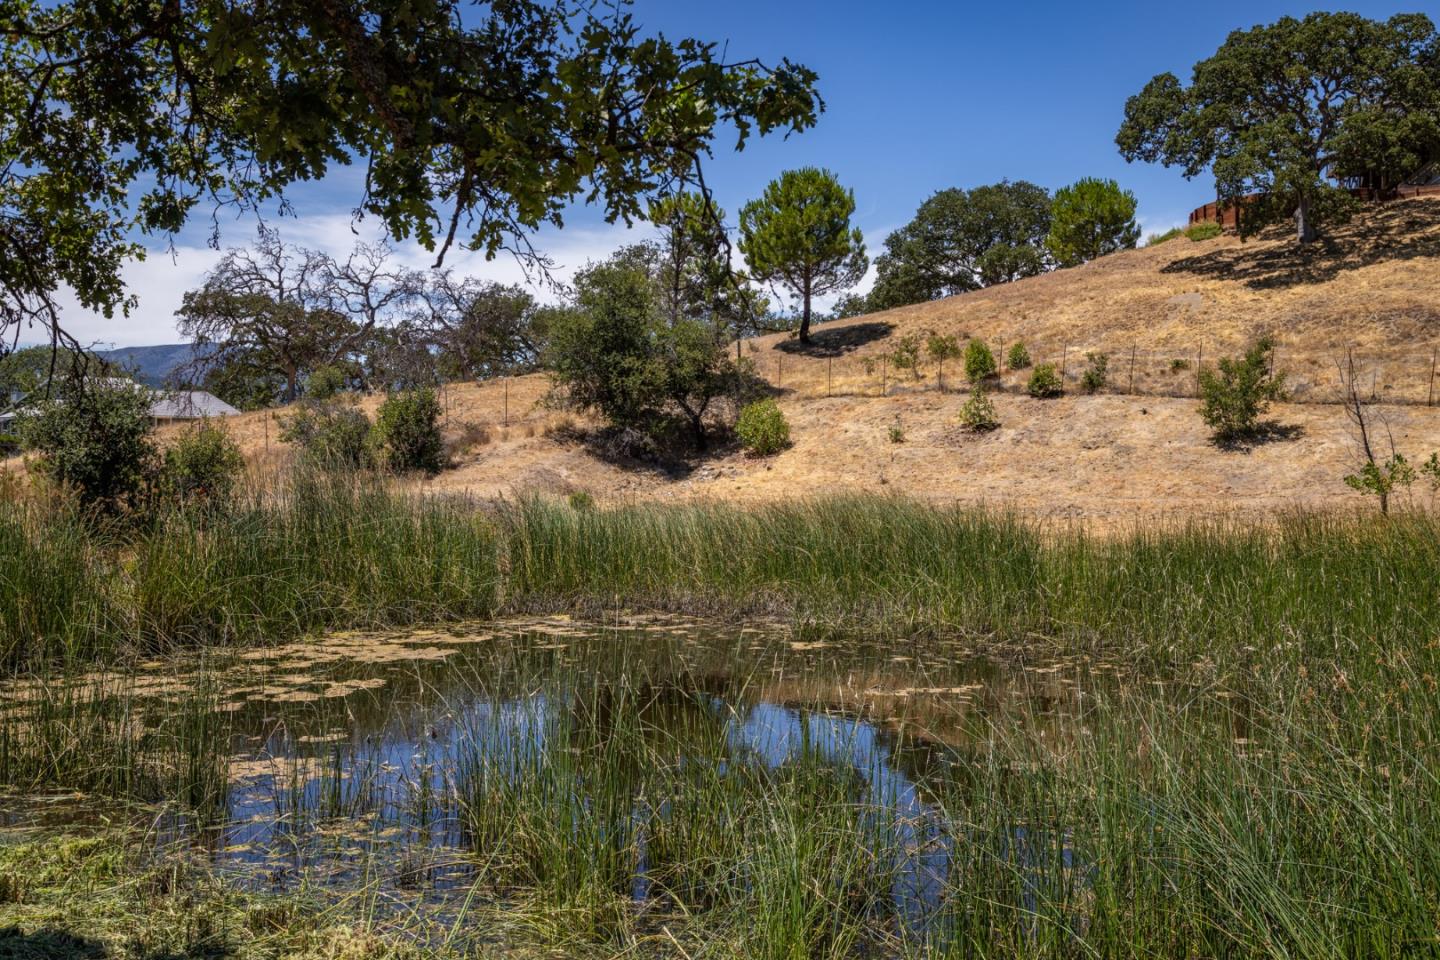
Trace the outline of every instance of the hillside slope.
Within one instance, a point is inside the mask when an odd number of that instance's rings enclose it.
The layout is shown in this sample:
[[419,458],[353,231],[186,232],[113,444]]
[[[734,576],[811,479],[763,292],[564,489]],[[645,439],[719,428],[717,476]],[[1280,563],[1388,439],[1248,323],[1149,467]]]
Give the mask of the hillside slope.
[[[896,493],[938,501],[1010,506],[1032,515],[1114,528],[1137,522],[1222,513],[1261,516],[1289,507],[1375,509],[1341,481],[1356,465],[1356,446],[1343,410],[1333,403],[1335,359],[1354,349],[1360,377],[1377,394],[1376,423],[1412,461],[1440,449],[1440,406],[1425,405],[1432,351],[1440,336],[1440,199],[1397,203],[1369,213],[1324,246],[1298,254],[1288,239],[1177,241],[990,290],[821,327],[810,349],[781,334],[747,342],[742,348],[772,385],[792,428],[793,446],[772,459],[752,460],[731,446],[677,470],[614,464],[594,456],[575,435],[585,422],[543,404],[549,385],[543,376],[449,386],[444,390],[445,433],[457,466],[418,486],[429,491],[485,497],[586,492],[603,501],[733,499],[756,502],[838,492]],[[933,364],[899,376],[885,359],[903,336],[931,331],[981,336],[998,347],[1024,337],[1036,359],[1065,356],[1072,391],[1060,400],[1034,400],[1024,393],[1025,370],[1004,372],[995,396],[1002,428],[981,436],[964,431],[956,421],[965,397],[961,372],[951,364],[943,393]],[[1193,397],[1196,353],[1207,361],[1268,332],[1280,343],[1278,364],[1297,383],[1296,400],[1272,411],[1284,437],[1244,451],[1220,451],[1211,443]],[[229,426],[260,473],[281,469],[294,453],[279,441],[274,413],[234,417]],[[1095,397],[1073,389],[1086,351],[1111,352],[1111,385]],[[1429,509],[1435,497],[1418,483],[1408,501]],[[1133,389],[1129,372],[1132,345],[1136,356]],[[372,413],[379,398],[360,401]]]
[[1023,339],[1034,359],[1066,364],[1067,379],[1076,379],[1087,352],[1109,353],[1113,387],[1128,391],[1134,355],[1134,389],[1142,393],[1193,395],[1196,364],[1222,353],[1235,353],[1262,334],[1274,337],[1298,400],[1333,399],[1337,359],[1351,350],[1383,399],[1425,403],[1436,349],[1440,344],[1440,197],[1402,201],[1370,209],[1323,242],[1301,249],[1284,229],[1244,242],[1231,235],[1196,243],[1181,237],[1160,245],[1115,254],[1083,266],[959,296],[822,326],[809,349],[783,334],[751,341],[750,353],[767,376],[807,394],[843,391],[876,392],[897,382],[896,372],[881,361],[904,335],[934,332],[984,339],[997,350]]

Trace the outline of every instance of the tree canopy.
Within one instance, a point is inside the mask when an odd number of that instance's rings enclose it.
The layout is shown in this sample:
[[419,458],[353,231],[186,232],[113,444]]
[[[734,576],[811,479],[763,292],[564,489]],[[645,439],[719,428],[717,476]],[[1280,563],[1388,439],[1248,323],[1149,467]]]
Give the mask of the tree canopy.
[[879,310],[935,299],[1039,274],[1050,265],[1044,242],[1051,226],[1051,202],[1048,190],[1026,181],[1004,182],[968,190],[954,188],[939,191],[923,203],[910,223],[886,237],[885,252],[877,258],[878,276],[870,297],[870,309]]
[[656,249],[659,257],[662,308],[675,320],[686,317],[706,323],[724,335],[737,340],[761,329],[769,308],[768,298],[751,287],[746,273],[733,267],[731,246],[724,221],[725,211],[699,192],[687,191],[657,199],[650,207],[649,218],[661,231]]
[[646,197],[678,182],[695,181],[721,127],[733,129],[738,150],[753,133],[805,130],[821,110],[813,72],[792,62],[729,61],[713,42],[643,35],[627,9],[554,0],[518,0],[469,6],[458,0],[273,0],[259,5],[223,0],[0,0],[0,335],[27,323],[58,330],[57,289],[68,284],[84,307],[110,316],[133,305],[120,276],[123,263],[142,254],[143,235],[175,233],[198,211],[253,210],[284,199],[286,187],[356,162],[365,169],[356,211],[379,219],[390,238],[414,238],[441,258],[457,242],[493,255],[505,248],[530,255],[526,234],[543,223],[560,225],[565,207],[577,198],[598,204],[612,221],[640,217]]
[[1128,101],[1116,142],[1125,158],[1181,167],[1190,179],[1212,169],[1221,202],[1234,205],[1257,193],[1243,208],[1241,231],[1247,234],[1287,216],[1294,216],[1300,242],[1312,242],[1324,222],[1344,216],[1350,183],[1387,189],[1415,171],[1440,146],[1440,40],[1430,19],[1420,14],[1398,15],[1382,22],[1349,13],[1315,13],[1231,33],[1214,55],[1196,64],[1188,88],[1172,72],[1158,75]]
[[707,446],[706,418],[716,400],[736,395],[744,380],[740,366],[728,358],[724,333],[702,319],[671,313],[666,307],[667,276],[663,266],[665,256],[661,245],[641,244],[622,249],[606,261],[591,265],[577,275],[573,304],[551,317],[546,361],[566,399],[573,406],[598,412],[614,425],[654,435],[667,419],[679,415],[688,427],[697,448]]
[[275,230],[262,228],[254,248],[230,250],[196,291],[187,292],[177,313],[179,333],[194,340],[198,364],[205,372],[228,367],[235,371],[250,370],[267,381],[274,374],[284,379],[280,399],[291,402],[299,397],[304,379],[319,367],[354,362],[374,329],[393,325],[417,291],[415,274],[392,266],[386,249],[362,245],[343,263],[321,252],[286,245]]
[[1052,224],[1046,241],[1047,249],[1059,267],[1068,267],[1078,265],[1119,250],[1135,248],[1141,231],[1135,219],[1137,203],[1134,193],[1122,189],[1116,181],[1108,179],[1084,178],[1056,192],[1052,205]]
[[853,192],[841,186],[834,174],[827,170],[810,167],[785,172],[767,186],[761,197],[746,204],[740,217],[740,247],[754,276],[762,282],[783,285],[791,290],[801,303],[800,341],[808,343],[814,297],[845,290],[859,282],[869,265],[861,231],[850,223],[856,206]]

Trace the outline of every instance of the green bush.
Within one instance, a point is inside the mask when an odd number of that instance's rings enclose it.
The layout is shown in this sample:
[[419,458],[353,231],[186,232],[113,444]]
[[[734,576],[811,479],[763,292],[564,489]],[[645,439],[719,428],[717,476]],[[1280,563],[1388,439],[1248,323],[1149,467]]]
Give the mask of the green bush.
[[1192,225],[1184,231],[1184,235],[1192,241],[1198,242],[1215,238],[1223,235],[1223,229],[1218,223],[1210,222],[1203,222]]
[[568,502],[572,509],[582,512],[594,510],[596,505],[593,496],[589,493],[585,491],[574,491],[568,495]]
[[970,429],[979,432],[994,430],[1000,426],[997,413],[993,404],[985,393],[981,385],[977,383],[972,389],[971,395],[962,408],[960,414],[961,423]]
[[136,506],[149,487],[157,462],[157,451],[151,439],[151,392],[128,380],[88,379],[64,384],[55,395],[27,412],[18,423],[24,447],[38,454],[38,469],[58,484],[76,492],[83,504],[111,512],[125,505]]
[[978,339],[971,339],[965,348],[964,363],[967,378],[973,383],[995,375],[997,371],[996,361],[992,350],[982,341]]
[[207,419],[185,431],[164,454],[164,481],[166,492],[185,503],[222,504],[231,501],[244,468],[244,459],[239,447],[225,428]]
[[1171,373],[1179,373],[1190,369],[1190,363],[1188,359],[1182,358],[1172,358],[1169,364],[1169,369]]
[[736,433],[745,449],[755,456],[769,456],[788,446],[790,441],[790,427],[783,413],[773,399],[766,398],[748,404],[742,409],[736,425]]
[[1250,348],[1242,358],[1220,358],[1217,371],[1202,369],[1198,377],[1202,401],[1200,413],[1218,443],[1230,443],[1253,435],[1259,430],[1259,421],[1270,403],[1284,398],[1284,374],[1269,375],[1269,365],[1273,342],[1269,337],[1263,338]]
[[1081,387],[1087,393],[1091,394],[1095,393],[1104,387],[1108,380],[1108,355],[1101,353],[1085,353],[1087,365],[1081,376]]
[[921,341],[918,334],[906,334],[899,338],[890,356],[892,365],[898,370],[909,370],[913,379],[920,379],[919,365],[921,346]]
[[1063,392],[1063,381],[1054,364],[1050,363],[1041,363],[1034,368],[1027,384],[1027,391],[1031,396],[1039,398],[1050,398],[1060,396]]
[[904,443],[906,438],[902,425],[898,421],[890,427],[888,431],[888,436],[891,443],[896,444]]
[[1173,240],[1185,234],[1182,228],[1176,227],[1159,234],[1153,234],[1148,237],[1145,244],[1147,247],[1161,244]]
[[433,476],[445,467],[446,459],[439,423],[441,408],[435,392],[428,388],[389,394],[380,407],[370,439],[370,446],[376,463],[398,473],[419,471]]
[[280,440],[298,445],[313,462],[326,470],[357,470],[366,463],[368,438],[371,432],[371,423],[362,412],[350,405],[328,402],[313,403],[308,401],[301,404],[294,414],[281,419]]
[[1024,341],[1018,341],[1009,348],[1006,361],[1009,369],[1015,370],[1028,368],[1032,361]]
[[0,457],[9,456],[18,450],[21,444],[21,438],[17,435],[4,433],[0,433]]
[[347,380],[344,370],[337,365],[329,364],[320,366],[310,373],[306,381],[305,394],[310,399],[320,401],[329,400],[345,390]]

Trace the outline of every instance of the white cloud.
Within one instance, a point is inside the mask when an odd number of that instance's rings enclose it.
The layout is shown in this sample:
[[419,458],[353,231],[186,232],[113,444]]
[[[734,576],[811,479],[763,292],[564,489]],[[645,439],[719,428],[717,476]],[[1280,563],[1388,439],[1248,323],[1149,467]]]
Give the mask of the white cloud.
[[[186,291],[197,289],[224,252],[194,245],[149,250],[146,259],[129,264],[123,271],[128,291],[137,297],[138,304],[128,317],[105,318],[81,307],[72,295],[62,296],[62,323],[81,342],[103,348],[181,342],[174,316]],[[552,260],[551,278],[565,285],[589,262],[603,259],[620,246],[653,237],[653,228],[643,223],[631,228],[618,224],[541,230],[533,239],[535,249]],[[342,258],[359,242],[378,242],[383,236],[376,220],[356,222],[346,213],[270,220],[286,243],[320,250]],[[532,273],[507,251],[488,261],[482,253],[459,249],[449,252],[444,265],[456,273],[529,288],[545,303],[557,299],[555,288]],[[413,269],[430,269],[435,256],[413,241],[392,245],[398,262]],[[868,245],[872,266],[852,292],[865,294],[874,286],[876,271],[873,259],[879,244]],[[237,227],[226,232],[226,249],[251,243],[253,235]],[[841,295],[816,298],[816,311],[829,311]],[[883,238],[889,231],[870,231],[872,237]],[[736,250],[737,266],[743,261]]]
[[[186,291],[197,289],[224,253],[204,246],[177,246],[173,251],[162,248],[149,251],[145,260],[129,263],[123,272],[128,291],[136,296],[138,304],[128,317],[107,318],[84,309],[68,291],[61,298],[63,326],[82,343],[103,348],[181,342],[174,316]],[[621,245],[647,238],[651,231],[645,224],[630,229],[622,225],[544,230],[533,239],[536,249],[553,260],[552,278],[565,284],[589,261],[603,259]],[[382,238],[379,229],[367,223],[354,224],[348,215],[328,215],[301,219],[271,221],[286,242],[324,251],[339,258],[347,255],[358,241],[374,242]],[[482,253],[452,249],[444,264],[458,273],[532,288],[540,300],[553,301],[557,293],[537,276],[527,276],[523,265],[507,252],[487,261]],[[410,268],[429,269],[434,263],[434,255],[413,242],[394,245],[397,260]],[[236,230],[228,234],[230,248],[249,242],[253,237]]]
[[1162,234],[1173,228],[1186,226],[1188,218],[1188,212],[1177,214],[1173,212],[1167,212],[1159,213],[1147,211],[1142,211],[1136,216],[1136,221],[1141,229],[1141,244],[1148,237],[1155,234]]

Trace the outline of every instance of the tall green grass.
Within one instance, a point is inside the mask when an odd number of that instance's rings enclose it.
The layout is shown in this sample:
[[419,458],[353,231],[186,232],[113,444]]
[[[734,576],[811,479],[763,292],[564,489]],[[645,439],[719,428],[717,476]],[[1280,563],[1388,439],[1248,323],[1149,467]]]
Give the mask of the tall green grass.
[[297,474],[280,489],[256,493],[226,511],[166,509],[139,525],[119,528],[74,511],[25,503],[0,504],[0,662],[11,667],[43,660],[83,661],[108,658],[127,651],[167,649],[180,645],[259,644],[326,629],[385,626],[490,615],[498,605],[498,545],[493,525],[464,504],[400,496],[373,482],[352,478]]
[[514,504],[503,512],[508,592],[513,597],[561,602],[586,599],[755,612],[772,610],[801,620],[955,630],[1005,641],[1043,640],[1068,645],[1190,658],[1251,648],[1328,656],[1409,646],[1440,631],[1440,522],[1426,514],[1386,520],[1298,514],[1261,527],[1230,520],[1196,521],[1177,527],[1152,527],[1101,539],[1077,529],[1048,531],[1011,515],[870,497],[811,500],[769,506],[641,506],[605,511],[576,511],[536,499]]
[[1412,649],[1418,639],[1440,635],[1440,521],[1426,515],[1381,519],[1297,514],[1263,526],[1218,519],[1096,538],[1078,529],[1049,530],[1007,514],[872,497],[815,499],[762,506],[637,506],[598,510],[533,499],[492,506],[402,495],[365,481],[301,476],[224,512],[168,511],[139,527],[115,529],[63,508],[0,502],[0,664],[10,668],[45,659],[93,660],[127,650],[284,640],[310,631],[489,616],[503,609],[654,607],[733,616],[772,614],[820,627],[963,633],[976,638],[1177,661],[1222,656],[1280,656],[1290,662]]

